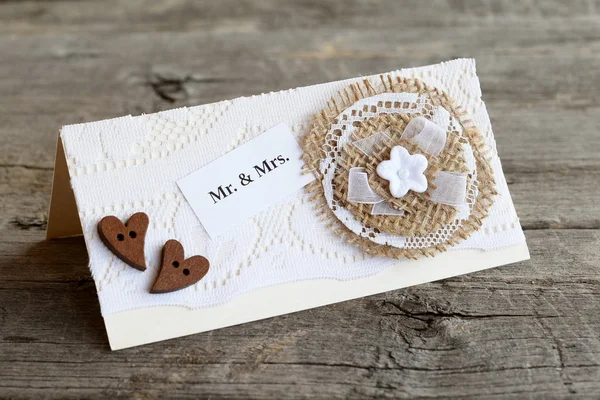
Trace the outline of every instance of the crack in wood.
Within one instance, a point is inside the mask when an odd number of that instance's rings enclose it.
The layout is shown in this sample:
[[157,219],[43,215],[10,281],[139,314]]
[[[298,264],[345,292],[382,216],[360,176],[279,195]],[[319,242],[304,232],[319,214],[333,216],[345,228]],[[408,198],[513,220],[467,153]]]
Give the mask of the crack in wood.
[[572,387],[572,381],[568,376],[565,370],[566,367],[564,359],[563,349],[559,339],[555,336],[550,327],[542,319],[534,318],[542,328],[547,335],[547,337],[551,339],[553,343],[552,348],[555,352],[555,358],[558,365],[554,367],[556,367],[559,373],[559,376],[563,384],[568,391],[572,394],[577,393]]
[[48,167],[32,165],[22,164],[0,164],[0,168],[21,168],[33,170],[53,171],[55,167]]
[[210,84],[229,83],[237,81],[238,79],[210,77],[204,77],[202,78],[191,75],[178,76],[177,74],[169,73],[164,74],[155,72],[149,80],[149,85],[157,96],[161,99],[169,103],[186,100],[190,97],[188,86],[190,84]]
[[523,231],[542,230],[600,230],[600,219],[594,219],[592,218],[588,220],[583,222],[578,221],[576,222],[566,221],[568,222],[550,221],[522,222],[522,227]]
[[394,302],[387,300],[383,300],[382,306],[388,305],[399,311],[398,313],[390,312],[385,312],[381,313],[381,316],[404,316],[416,319],[423,322],[428,322],[432,318],[439,318],[443,317],[467,319],[502,318],[520,318],[527,317],[550,318],[557,318],[557,315],[541,315],[536,313],[516,314],[472,314],[456,311],[447,311],[429,303],[428,306],[435,309],[432,311],[419,311],[417,312],[411,311]]
[[48,219],[46,214],[42,216],[15,217],[10,220],[10,225],[17,229],[22,230],[33,230],[46,231]]

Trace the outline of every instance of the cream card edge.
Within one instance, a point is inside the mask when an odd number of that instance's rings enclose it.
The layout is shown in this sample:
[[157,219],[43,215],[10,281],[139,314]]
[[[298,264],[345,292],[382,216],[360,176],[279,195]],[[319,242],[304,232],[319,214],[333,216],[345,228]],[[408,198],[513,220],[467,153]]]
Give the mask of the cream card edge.
[[104,320],[112,351],[203,332],[304,310],[353,299],[474,272],[529,259],[528,244],[524,243],[506,248],[488,251],[476,250],[458,250],[445,252],[434,257],[405,262],[400,265],[388,268],[376,275],[359,279],[344,281],[329,279],[317,279],[274,285],[238,295],[232,301],[218,306],[196,309],[177,306],[167,306],[153,307],[125,311],[105,316]]
[[70,178],[63,144],[59,133],[57,140],[55,163],[53,174],[50,202],[48,209],[48,220],[46,230],[46,240],[74,236],[78,236],[82,234],[82,229],[77,207],[74,193],[70,183]]

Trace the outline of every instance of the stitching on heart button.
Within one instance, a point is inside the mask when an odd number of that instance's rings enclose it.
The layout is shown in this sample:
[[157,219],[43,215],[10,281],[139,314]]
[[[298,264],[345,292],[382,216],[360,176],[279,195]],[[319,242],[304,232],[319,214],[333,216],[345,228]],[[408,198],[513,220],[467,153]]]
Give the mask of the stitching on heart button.
[[162,262],[159,273],[150,292],[153,293],[167,293],[177,291],[188,287],[200,281],[208,272],[210,265],[209,261],[203,256],[195,255],[185,260],[183,246],[176,240],[169,240],[164,244],[162,255]]
[[116,216],[106,216],[98,223],[98,232],[101,240],[117,257],[130,266],[140,271],[146,271],[146,266],[144,254],[145,238],[149,223],[149,217],[144,212],[139,212],[132,215],[124,225]]

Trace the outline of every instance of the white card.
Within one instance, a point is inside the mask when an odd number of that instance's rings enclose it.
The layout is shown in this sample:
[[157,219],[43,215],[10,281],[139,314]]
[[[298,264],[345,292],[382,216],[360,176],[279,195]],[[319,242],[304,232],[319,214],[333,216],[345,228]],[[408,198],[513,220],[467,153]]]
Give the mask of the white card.
[[[420,79],[446,93],[471,114],[471,120],[485,136],[490,165],[495,177],[497,194],[480,229],[436,257],[413,260],[370,256],[336,233],[313,201],[314,191],[302,189],[314,176],[301,174],[300,147],[294,138],[308,135],[314,126],[314,116],[321,113],[331,99],[367,79],[374,88],[381,83],[381,74],[192,107],[62,127],[58,147],[47,236],[52,238],[83,233],[111,348],[118,349],[252,321],[476,271],[529,258],[527,247],[496,150],[491,124],[481,94],[473,60],[460,59],[431,66],[389,72],[389,79]],[[147,270],[142,273],[123,263],[98,237],[98,222],[110,214],[125,222],[136,212],[145,212],[151,219],[144,246]],[[180,240],[188,257],[200,255],[210,260],[210,270],[200,282],[175,292],[158,294],[149,292],[162,266],[162,250],[167,240]],[[250,174],[253,182],[242,187],[239,174]],[[424,107],[427,99],[413,95],[409,101]],[[285,163],[268,164],[281,155]],[[439,110],[433,116],[450,118]],[[225,190],[231,184],[232,194]]]
[[253,216],[297,191],[315,179],[314,175],[302,173],[302,150],[286,124],[279,124],[265,132],[256,138],[228,153],[211,163],[181,179],[177,183],[189,204],[211,238],[215,238],[249,219]]

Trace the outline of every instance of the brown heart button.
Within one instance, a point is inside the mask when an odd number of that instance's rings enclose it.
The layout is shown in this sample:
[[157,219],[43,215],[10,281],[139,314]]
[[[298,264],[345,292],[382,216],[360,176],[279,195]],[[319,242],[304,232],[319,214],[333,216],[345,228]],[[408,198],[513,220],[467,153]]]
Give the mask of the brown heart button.
[[149,225],[149,217],[144,213],[140,212],[132,215],[125,225],[116,216],[106,216],[98,223],[98,233],[103,243],[118,257],[124,262],[136,269],[142,271],[146,269],[144,253],[145,236]]
[[169,240],[164,244],[162,255],[162,262],[159,274],[150,292],[153,293],[167,293],[176,291],[190,286],[196,283],[206,275],[209,269],[210,263],[205,257],[198,255],[185,259],[183,246],[176,240]]

